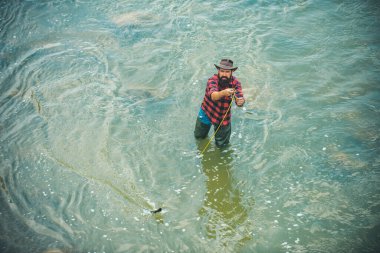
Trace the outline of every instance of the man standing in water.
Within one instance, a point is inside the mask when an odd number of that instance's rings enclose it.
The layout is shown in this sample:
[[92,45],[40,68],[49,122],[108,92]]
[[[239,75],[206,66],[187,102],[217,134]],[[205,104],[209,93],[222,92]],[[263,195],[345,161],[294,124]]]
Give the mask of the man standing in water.
[[212,124],[214,127],[214,131],[217,131],[215,135],[215,142],[218,147],[228,145],[231,133],[231,114],[230,105],[232,102],[233,97],[237,106],[241,107],[245,102],[243,95],[241,84],[236,77],[231,75],[238,68],[233,66],[233,61],[229,59],[222,59],[219,65],[214,64],[218,71],[218,74],[215,74],[208,80],[203,101],[198,115],[194,132],[195,138],[206,138]]

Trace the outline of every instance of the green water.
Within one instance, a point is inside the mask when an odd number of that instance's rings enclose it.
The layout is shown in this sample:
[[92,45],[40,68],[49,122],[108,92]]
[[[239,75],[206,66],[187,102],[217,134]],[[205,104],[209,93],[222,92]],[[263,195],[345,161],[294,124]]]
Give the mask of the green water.
[[[0,252],[7,252],[115,252],[378,252],[380,238],[380,99],[380,5],[375,1],[161,1],[19,1],[0,2]],[[196,115],[202,100],[207,79],[215,73],[214,63],[225,57],[231,58],[239,68],[236,75],[242,83],[246,104],[242,109],[233,106],[231,146],[221,151],[212,143],[204,154],[199,155],[208,140],[196,141],[193,136]],[[162,212],[154,214],[149,211],[162,207]]]

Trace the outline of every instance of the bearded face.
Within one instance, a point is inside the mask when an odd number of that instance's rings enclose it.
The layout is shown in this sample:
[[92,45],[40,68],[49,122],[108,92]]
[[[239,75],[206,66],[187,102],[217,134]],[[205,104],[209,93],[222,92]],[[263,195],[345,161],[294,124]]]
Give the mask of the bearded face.
[[224,77],[220,77],[219,75],[219,85],[223,87],[228,86],[230,82],[231,78]]
[[218,74],[219,84],[221,87],[225,87],[228,86],[231,81],[232,76],[232,72],[231,70],[219,69]]

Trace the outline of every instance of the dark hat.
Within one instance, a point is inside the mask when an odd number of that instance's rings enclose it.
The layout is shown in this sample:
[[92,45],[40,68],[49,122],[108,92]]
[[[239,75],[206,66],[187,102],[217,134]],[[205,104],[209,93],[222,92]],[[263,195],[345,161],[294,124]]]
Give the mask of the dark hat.
[[220,70],[218,69],[223,69],[235,71],[238,67],[233,67],[233,61],[229,59],[223,59],[221,60],[219,65],[214,64],[217,69]]

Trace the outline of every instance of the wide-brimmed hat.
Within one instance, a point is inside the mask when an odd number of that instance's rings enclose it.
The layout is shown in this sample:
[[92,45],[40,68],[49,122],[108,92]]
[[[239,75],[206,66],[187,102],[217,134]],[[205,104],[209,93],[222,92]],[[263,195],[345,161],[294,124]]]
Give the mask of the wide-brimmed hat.
[[217,69],[223,69],[235,71],[235,70],[239,68],[237,67],[233,67],[233,61],[229,59],[222,59],[219,64],[220,65],[214,64]]

